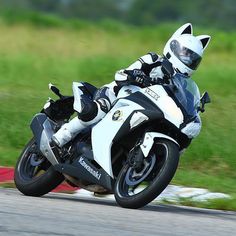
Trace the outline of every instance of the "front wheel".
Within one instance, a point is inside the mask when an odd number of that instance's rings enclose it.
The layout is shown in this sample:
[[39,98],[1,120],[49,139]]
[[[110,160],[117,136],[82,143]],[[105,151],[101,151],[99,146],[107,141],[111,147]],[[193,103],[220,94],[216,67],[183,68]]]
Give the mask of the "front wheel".
[[160,139],[155,142],[149,154],[143,161],[142,169],[137,171],[135,168],[128,163],[125,164],[120,172],[115,184],[115,198],[118,204],[123,207],[128,208],[139,208],[144,206],[156,198],[167,186],[169,184],[175,173],[178,165],[179,159],[179,148],[176,144],[169,140],[164,139]]
[[56,171],[54,169],[50,162],[43,156],[39,152],[35,142],[34,137],[26,146],[19,158],[15,168],[14,179],[17,189],[21,192],[26,195],[33,196],[41,196],[49,192],[59,185],[64,179],[63,175]]

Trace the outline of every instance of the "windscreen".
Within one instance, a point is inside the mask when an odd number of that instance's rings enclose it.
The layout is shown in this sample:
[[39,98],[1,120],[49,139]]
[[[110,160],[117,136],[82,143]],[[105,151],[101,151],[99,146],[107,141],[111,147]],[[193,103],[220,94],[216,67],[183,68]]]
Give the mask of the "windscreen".
[[194,81],[190,78],[178,73],[173,77],[173,86],[169,86],[170,89],[172,93],[173,97],[177,102],[178,104],[185,114],[187,114],[188,118],[192,118],[196,116],[198,112],[198,108],[200,105],[200,93],[198,87]]

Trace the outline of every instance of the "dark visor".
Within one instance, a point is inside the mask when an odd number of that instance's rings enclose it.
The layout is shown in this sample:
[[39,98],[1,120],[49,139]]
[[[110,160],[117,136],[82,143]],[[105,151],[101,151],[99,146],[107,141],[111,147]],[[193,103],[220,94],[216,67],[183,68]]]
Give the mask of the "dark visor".
[[196,70],[201,61],[201,56],[189,49],[185,47],[181,46],[181,44],[176,40],[172,40],[170,44],[170,48],[174,54],[180,61],[193,70]]

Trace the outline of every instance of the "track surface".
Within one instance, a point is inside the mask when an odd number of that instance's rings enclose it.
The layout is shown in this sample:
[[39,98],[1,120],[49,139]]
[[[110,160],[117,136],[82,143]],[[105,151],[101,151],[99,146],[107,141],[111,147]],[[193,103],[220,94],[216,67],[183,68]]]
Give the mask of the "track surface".
[[53,236],[57,235],[61,236],[88,235],[117,235],[121,236],[146,235],[157,235],[166,236],[172,235],[211,236],[236,235],[236,213],[232,212],[214,211],[202,209],[188,208],[163,205],[149,205],[141,209],[137,210],[124,209],[118,206],[113,202],[100,199],[96,201],[76,198],[71,195],[52,193],[40,198],[28,197],[21,195],[17,190],[0,188],[0,236],[16,236],[28,236],[40,235]]

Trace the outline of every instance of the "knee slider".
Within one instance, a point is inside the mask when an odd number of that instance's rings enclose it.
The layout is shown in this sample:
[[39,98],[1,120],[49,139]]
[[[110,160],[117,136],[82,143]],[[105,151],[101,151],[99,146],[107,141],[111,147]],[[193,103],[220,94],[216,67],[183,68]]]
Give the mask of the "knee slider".
[[96,103],[93,101],[89,99],[84,98],[82,99],[81,100],[81,112],[78,112],[78,118],[83,121],[86,122],[90,121],[96,117],[98,112],[98,108]]
[[110,111],[111,106],[110,102],[106,99],[105,98],[101,98],[95,101],[99,104],[101,110],[106,113],[108,113],[109,109]]

